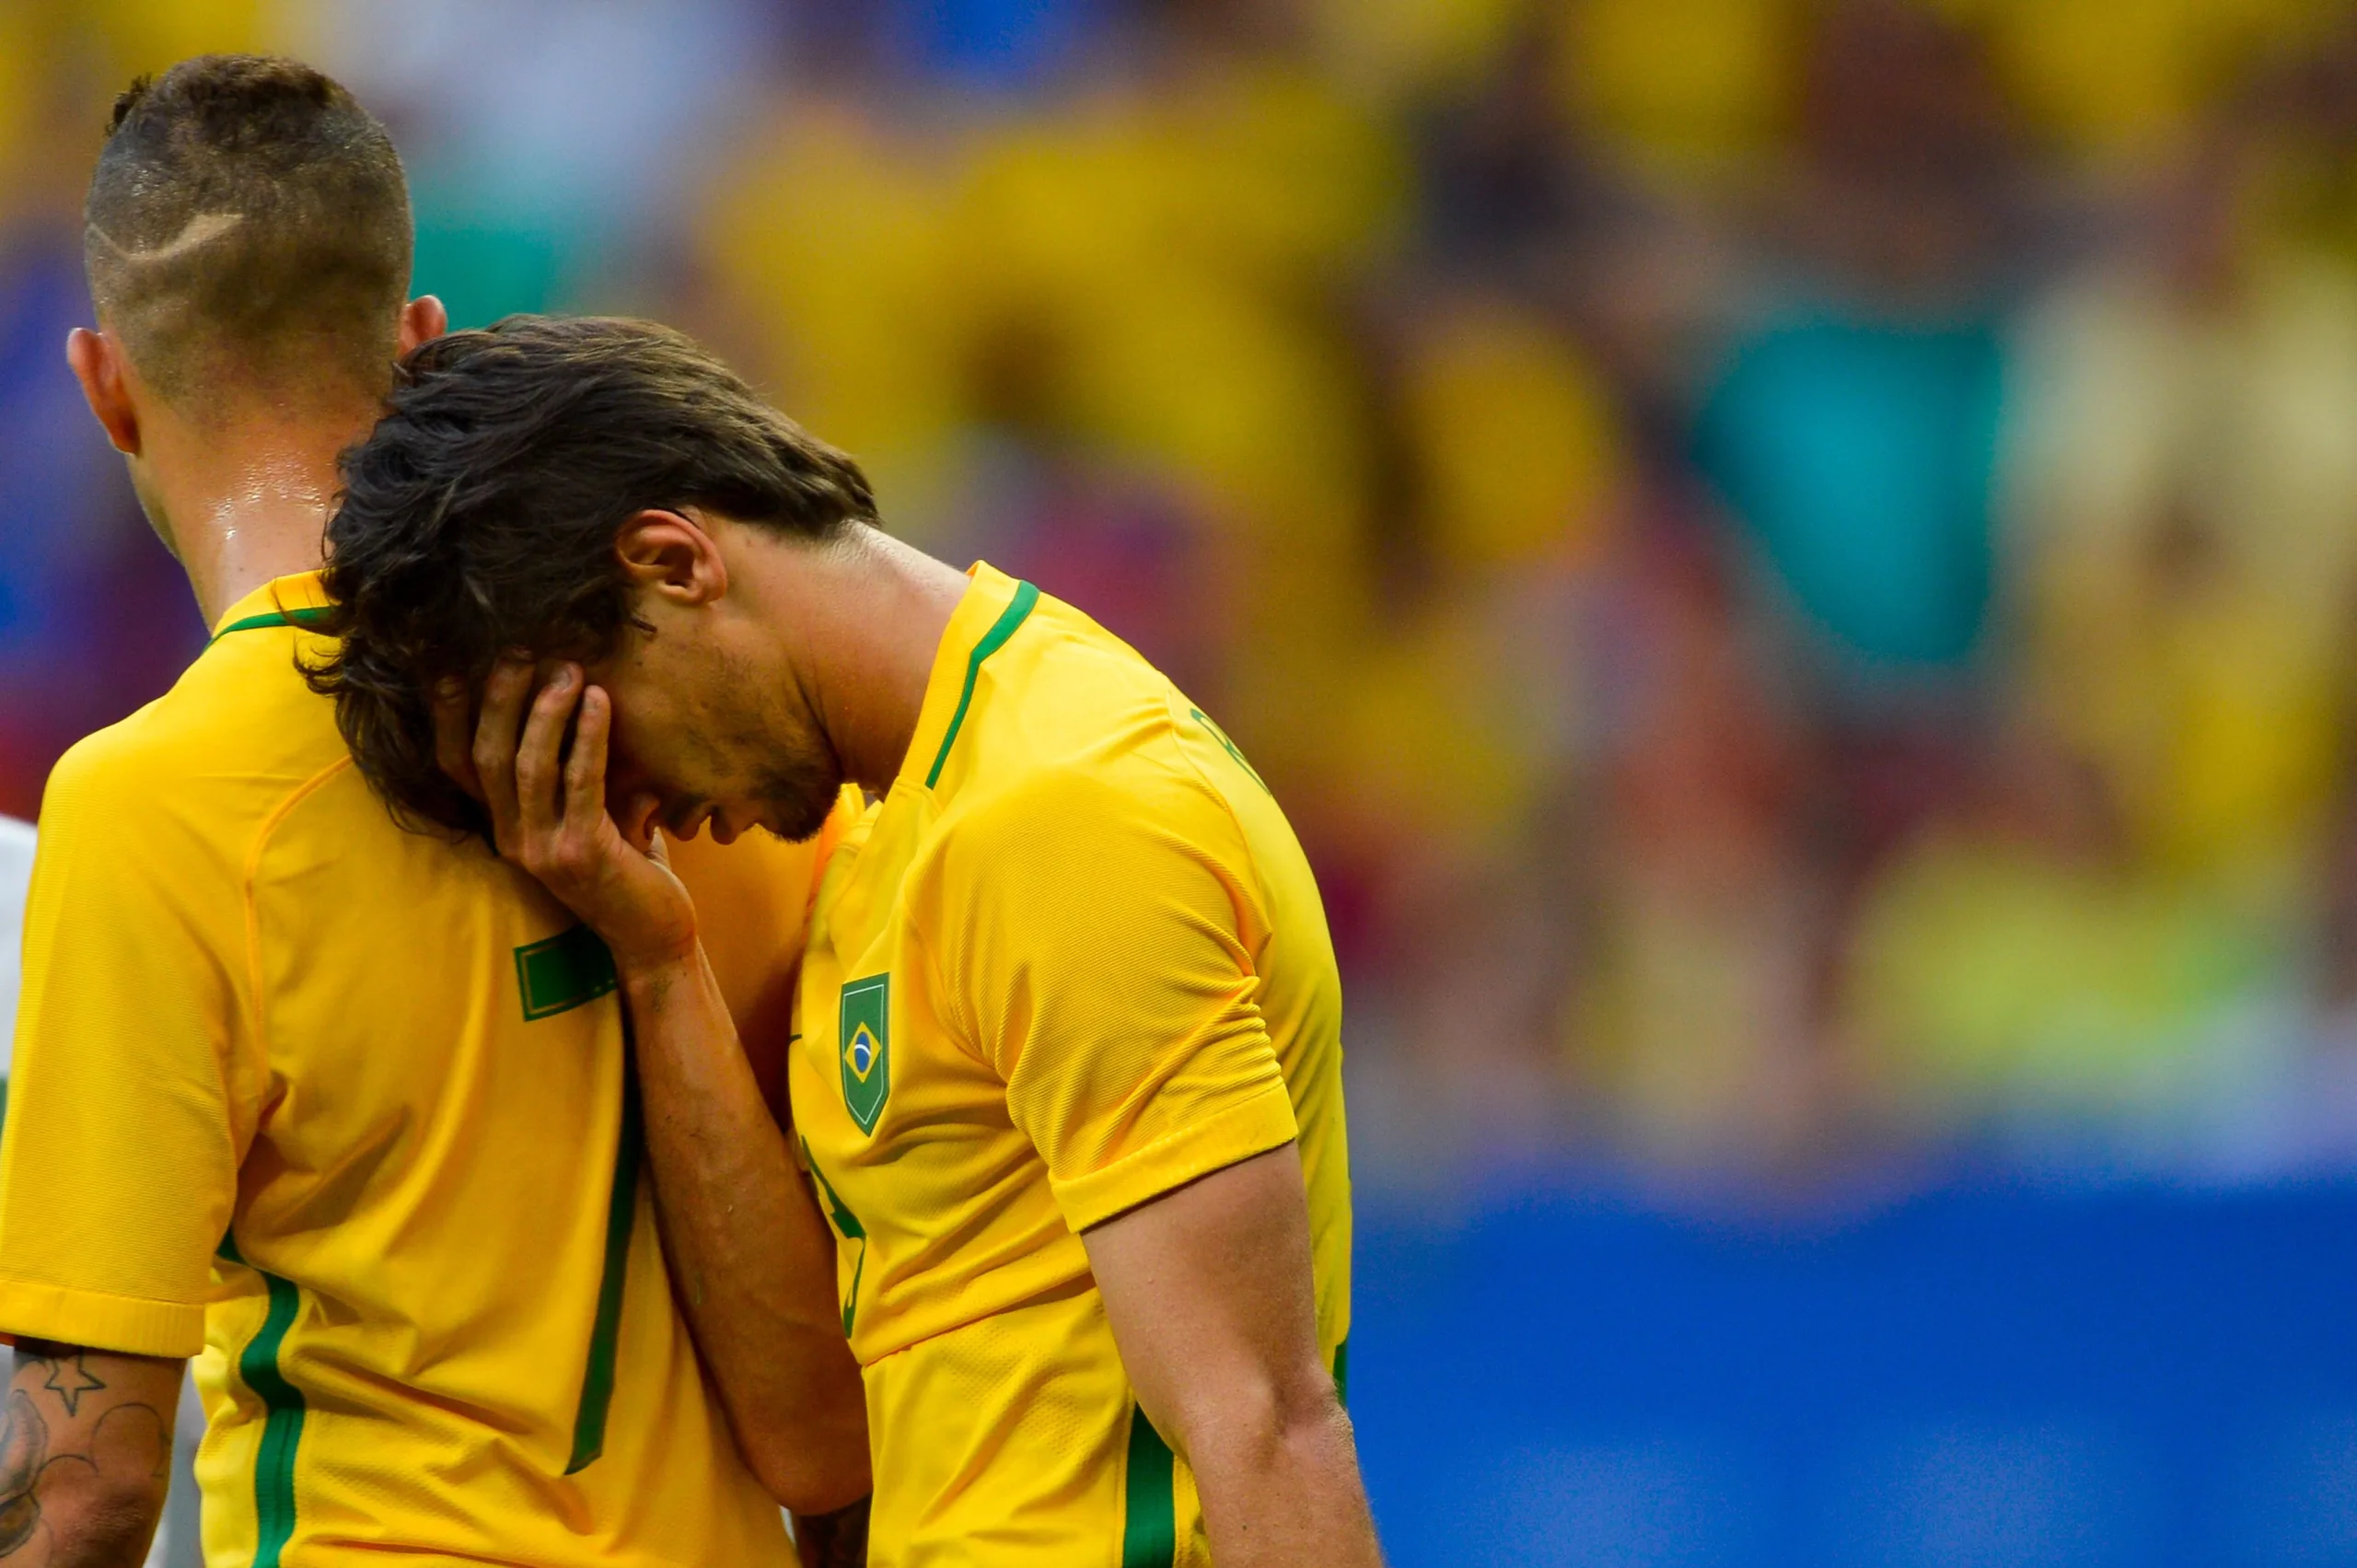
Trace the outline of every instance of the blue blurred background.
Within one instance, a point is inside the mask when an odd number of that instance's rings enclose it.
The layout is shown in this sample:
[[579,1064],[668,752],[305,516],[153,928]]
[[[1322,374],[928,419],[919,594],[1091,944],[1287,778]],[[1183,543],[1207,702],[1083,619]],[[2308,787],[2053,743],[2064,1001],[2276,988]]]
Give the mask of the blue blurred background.
[[418,280],[467,325],[535,308],[647,312],[696,331],[873,471],[891,527],[957,562],[982,556],[1086,607],[1172,672],[1253,755],[1312,849],[1345,966],[1361,1247],[1352,1400],[1394,1561],[1417,1564],[2357,1563],[2357,16],[2324,0],[11,0],[0,30],[0,810],[30,816],[57,752],[165,687],[199,643],[195,611],[63,369],[63,333],[86,319],[76,206],[109,100],[129,75],[210,48],[297,52],[342,76],[393,127],[418,194]]

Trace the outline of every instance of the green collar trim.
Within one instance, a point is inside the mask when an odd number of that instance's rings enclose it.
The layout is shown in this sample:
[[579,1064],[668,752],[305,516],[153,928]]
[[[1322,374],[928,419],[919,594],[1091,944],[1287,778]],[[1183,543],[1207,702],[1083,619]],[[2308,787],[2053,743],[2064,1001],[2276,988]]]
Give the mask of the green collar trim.
[[259,613],[242,618],[224,626],[208,640],[208,645],[234,633],[276,626],[290,625],[310,627],[332,614],[332,606],[315,606]]
[[973,648],[970,656],[961,693],[938,751],[924,781],[928,790],[936,784],[970,705],[981,664],[1005,644],[1031,612],[1039,598],[1039,590],[1028,582],[1019,582],[1010,603]]

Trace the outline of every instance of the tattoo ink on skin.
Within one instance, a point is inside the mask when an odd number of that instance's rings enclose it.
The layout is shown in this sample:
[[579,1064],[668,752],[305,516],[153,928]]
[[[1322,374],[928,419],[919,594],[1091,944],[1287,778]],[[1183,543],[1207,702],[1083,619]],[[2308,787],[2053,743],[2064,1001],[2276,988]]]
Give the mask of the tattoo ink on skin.
[[41,1521],[36,1489],[47,1461],[48,1428],[29,1396],[21,1388],[9,1390],[5,1417],[0,1419],[0,1558],[13,1555],[32,1535]]
[[[13,1558],[53,1526],[45,1516],[43,1493],[52,1475],[68,1476],[75,1471],[98,1480],[117,1496],[146,1491],[159,1499],[169,1477],[169,1414],[143,1400],[121,1400],[110,1405],[89,1398],[108,1391],[109,1384],[88,1369],[85,1353],[78,1348],[29,1339],[18,1341],[13,1360],[13,1383],[0,1415],[0,1561]],[[107,1517],[94,1535],[77,1535],[84,1546],[110,1550],[120,1531],[145,1531],[153,1518]],[[57,1402],[48,1416],[35,1389]]]
[[52,1371],[42,1387],[58,1394],[70,1419],[77,1415],[79,1400],[84,1394],[103,1389],[108,1386],[87,1371],[83,1354],[77,1352],[68,1359],[61,1359],[52,1363]]

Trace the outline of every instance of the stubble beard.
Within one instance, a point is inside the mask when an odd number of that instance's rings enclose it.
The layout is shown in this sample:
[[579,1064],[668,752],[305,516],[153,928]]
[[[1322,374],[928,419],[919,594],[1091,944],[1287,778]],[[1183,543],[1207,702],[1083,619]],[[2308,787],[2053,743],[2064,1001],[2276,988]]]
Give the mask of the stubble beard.
[[844,783],[843,772],[830,751],[820,749],[812,753],[795,755],[776,760],[763,776],[758,794],[773,820],[769,830],[787,842],[803,842],[815,836],[827,822]]

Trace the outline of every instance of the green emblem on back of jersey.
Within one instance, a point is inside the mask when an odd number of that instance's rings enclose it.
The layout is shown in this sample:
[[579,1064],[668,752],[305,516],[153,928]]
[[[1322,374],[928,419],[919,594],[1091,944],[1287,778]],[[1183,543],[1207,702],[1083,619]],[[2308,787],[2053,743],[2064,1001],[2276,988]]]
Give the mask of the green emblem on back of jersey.
[[578,924],[556,935],[514,949],[524,1019],[532,1021],[563,1013],[616,991],[619,981],[609,948],[586,924]]
[[888,975],[877,975],[846,982],[841,993],[839,1043],[841,1073],[846,1108],[863,1132],[872,1133],[889,1092],[888,1016]]

